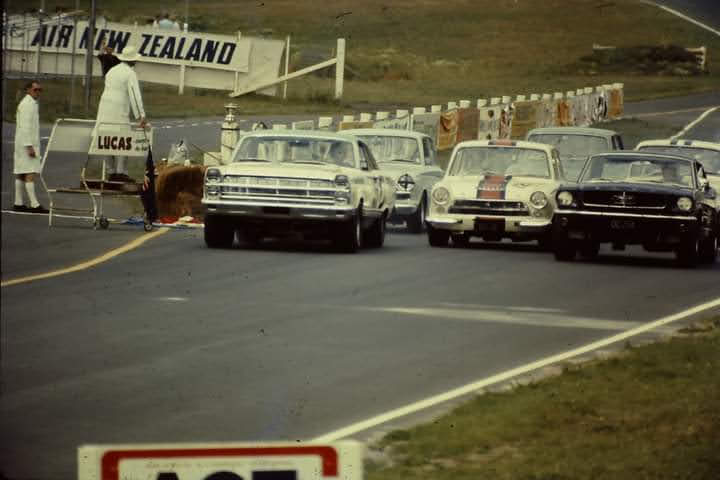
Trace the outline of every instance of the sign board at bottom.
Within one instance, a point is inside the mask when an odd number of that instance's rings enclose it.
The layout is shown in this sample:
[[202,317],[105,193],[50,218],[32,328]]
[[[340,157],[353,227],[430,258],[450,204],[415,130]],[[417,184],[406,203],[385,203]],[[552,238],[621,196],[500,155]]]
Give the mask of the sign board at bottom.
[[329,444],[299,443],[284,444],[280,443],[254,444],[238,443],[182,444],[93,445],[78,447],[78,480],[330,480],[361,480],[363,476],[363,445],[353,441],[343,441]]

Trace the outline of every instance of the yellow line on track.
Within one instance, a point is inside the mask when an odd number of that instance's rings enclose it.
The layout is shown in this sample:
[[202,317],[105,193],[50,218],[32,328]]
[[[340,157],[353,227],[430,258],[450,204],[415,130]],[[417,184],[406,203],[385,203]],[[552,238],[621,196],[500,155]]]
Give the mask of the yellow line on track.
[[22,277],[0,282],[0,287],[5,287],[18,284],[25,283],[67,274],[87,269],[109,260],[115,257],[139,247],[146,242],[169,231],[166,227],[149,233],[145,234],[118,248],[109,251],[102,255],[90,260],[75,265],[70,267],[45,273]]

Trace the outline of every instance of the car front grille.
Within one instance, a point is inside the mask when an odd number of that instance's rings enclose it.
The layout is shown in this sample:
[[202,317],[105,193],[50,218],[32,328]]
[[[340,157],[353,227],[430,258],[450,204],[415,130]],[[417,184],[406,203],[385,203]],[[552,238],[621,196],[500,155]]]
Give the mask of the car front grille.
[[471,200],[458,200],[453,203],[448,212],[452,214],[466,214],[496,216],[530,216],[529,208],[522,202],[513,201]]
[[335,183],[329,180],[303,179],[276,177],[242,176],[236,175],[226,175],[219,185],[221,200],[229,200],[253,202],[269,204],[300,204],[331,205],[335,204]]
[[599,192],[585,191],[582,196],[584,205],[588,207],[598,207],[614,209],[640,209],[661,210],[665,208],[667,203],[667,197],[661,194],[638,192],[627,192],[623,191],[607,192]]

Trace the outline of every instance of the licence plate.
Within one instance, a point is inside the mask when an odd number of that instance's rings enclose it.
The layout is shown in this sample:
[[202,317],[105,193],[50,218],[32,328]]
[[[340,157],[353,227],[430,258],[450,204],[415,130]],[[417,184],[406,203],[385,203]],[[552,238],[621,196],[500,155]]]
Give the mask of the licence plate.
[[288,207],[263,207],[263,213],[268,214],[279,214],[286,215],[290,214],[290,208]]
[[610,227],[615,230],[631,230],[635,228],[635,220],[616,219],[612,219],[610,223]]
[[477,218],[479,219],[475,219],[475,223],[474,227],[476,232],[487,232],[500,233],[504,232],[505,223],[504,219],[481,219]]

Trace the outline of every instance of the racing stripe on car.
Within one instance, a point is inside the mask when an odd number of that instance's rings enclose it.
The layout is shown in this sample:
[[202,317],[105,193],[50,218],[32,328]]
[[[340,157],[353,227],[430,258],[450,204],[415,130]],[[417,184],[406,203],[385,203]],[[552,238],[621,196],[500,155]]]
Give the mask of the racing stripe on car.
[[483,180],[478,184],[477,193],[477,199],[495,199],[504,200],[505,198],[508,180],[505,176],[499,175],[492,175],[490,176],[485,176]]

